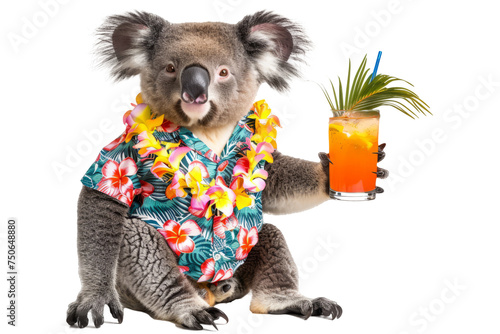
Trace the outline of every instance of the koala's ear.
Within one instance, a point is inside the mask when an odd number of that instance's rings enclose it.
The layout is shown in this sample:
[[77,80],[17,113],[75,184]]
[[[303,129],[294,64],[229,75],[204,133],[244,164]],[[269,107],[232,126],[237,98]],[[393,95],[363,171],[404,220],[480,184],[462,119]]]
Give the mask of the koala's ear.
[[260,11],[253,15],[246,16],[236,25],[238,37],[243,44],[255,67],[261,77],[261,81],[265,81],[272,87],[281,91],[285,90],[289,88],[289,80],[294,77],[299,76],[299,71],[294,61],[303,61],[303,56],[310,46],[310,42],[299,25],[293,23],[289,20],[273,13],[264,11]]
[[99,39],[96,46],[100,64],[111,66],[111,75],[117,80],[127,78],[139,74],[142,68],[146,66],[151,59],[155,44],[164,26],[169,24],[167,21],[156,15],[144,12],[135,12],[122,15],[109,16],[97,31]]

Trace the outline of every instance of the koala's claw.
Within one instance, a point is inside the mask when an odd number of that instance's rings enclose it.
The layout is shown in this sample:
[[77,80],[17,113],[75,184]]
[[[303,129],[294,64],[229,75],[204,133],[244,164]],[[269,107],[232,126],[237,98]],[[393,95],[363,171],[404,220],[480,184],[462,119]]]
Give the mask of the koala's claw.
[[76,301],[70,304],[68,308],[66,322],[71,326],[76,325],[80,328],[86,328],[89,322],[88,313],[90,310],[91,312],[95,328],[99,328],[104,322],[103,311],[105,303],[109,306],[111,314],[120,324],[123,320],[123,309],[117,298],[113,298],[107,303],[104,300],[101,296],[93,298],[91,297],[83,297],[79,295]]
[[325,316],[327,317],[332,316],[332,320],[340,318],[342,314],[342,308],[335,302],[323,297],[320,297],[312,300],[313,305],[313,309],[312,316]]
[[66,322],[71,326],[72,326],[76,323],[78,319],[77,320],[76,314],[77,302],[73,302],[75,303],[72,303],[68,306]]
[[123,321],[123,310],[120,304],[113,301],[108,304],[108,305],[111,314],[113,318],[117,319],[119,324],[121,324]]
[[333,163],[330,159],[328,154],[324,152],[319,152],[318,155],[320,159],[321,164],[324,166],[328,166],[329,164],[333,164]]
[[373,172],[377,175],[377,178],[386,179],[389,175],[389,171],[385,169],[378,167],[377,168],[377,172]]
[[202,324],[213,325],[217,331],[218,329],[215,323],[215,320],[222,318],[226,320],[226,324],[228,322],[228,318],[226,314],[217,308],[213,307],[210,307],[205,309],[193,311],[191,315],[189,323],[184,323],[180,325],[184,328],[194,330],[202,330],[203,328]]
[[226,314],[217,308],[213,307],[211,307],[206,310],[205,311],[211,314],[214,318],[214,320],[216,320],[220,318],[222,318],[226,321],[226,325],[227,324],[229,320]]
[[386,143],[385,143],[378,145],[378,152],[374,153],[377,154],[378,154],[378,162],[382,161],[385,157],[385,152],[383,151],[386,146]]

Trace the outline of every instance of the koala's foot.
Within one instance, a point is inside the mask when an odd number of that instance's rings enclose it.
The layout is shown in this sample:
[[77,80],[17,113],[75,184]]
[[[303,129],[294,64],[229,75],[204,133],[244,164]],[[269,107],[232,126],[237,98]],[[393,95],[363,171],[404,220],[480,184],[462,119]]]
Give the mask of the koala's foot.
[[270,314],[292,314],[300,316],[306,319],[312,316],[331,316],[334,320],[342,315],[342,308],[335,302],[322,297],[313,299],[303,296],[298,289],[298,271],[282,234],[277,227],[269,224],[264,224],[259,234],[259,241],[249,254],[247,261],[239,268],[235,275],[242,286],[251,286],[252,294],[250,309],[253,313]]
[[87,326],[89,321],[88,316],[88,312],[91,311],[94,324],[97,329],[103,324],[104,320],[103,314],[104,306],[107,304],[113,317],[120,323],[123,321],[123,308],[116,294],[112,292],[101,294],[93,294],[82,292],[80,292],[75,302],[72,303],[68,306],[66,322],[71,326],[77,324],[78,328],[83,328]]
[[291,295],[271,294],[269,295],[257,296],[253,298],[250,308],[253,313],[286,314],[297,315],[307,319],[311,316],[323,316],[327,317],[332,316],[332,320],[338,318],[342,315],[342,308],[335,302],[323,297],[312,299],[299,295]]
[[342,308],[336,302],[323,297],[319,297],[312,300],[313,308],[312,316],[323,316],[327,317],[332,316],[332,320],[340,318],[343,312]]
[[176,322],[180,327],[193,330],[199,330],[203,329],[203,324],[214,326],[218,331],[218,329],[214,321],[220,318],[224,318],[227,324],[228,318],[225,313],[217,308],[213,307],[194,307],[187,310],[182,314],[178,316]]
[[237,299],[241,298],[249,292],[249,289],[245,287],[242,283],[237,277],[232,277],[234,278],[227,279],[216,284],[208,284],[208,288],[213,296],[215,303],[227,303]]

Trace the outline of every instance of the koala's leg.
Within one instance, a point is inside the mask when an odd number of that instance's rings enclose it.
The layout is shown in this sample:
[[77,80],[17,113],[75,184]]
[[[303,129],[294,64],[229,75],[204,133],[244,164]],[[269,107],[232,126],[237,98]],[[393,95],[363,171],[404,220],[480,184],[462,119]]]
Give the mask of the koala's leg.
[[266,164],[265,168],[268,173],[268,177],[266,181],[266,186],[263,191],[262,196],[263,211],[268,213],[279,214],[283,214],[301,211],[311,208],[329,199],[329,192],[328,161],[324,159],[319,162],[313,162],[284,155],[276,150],[273,154],[274,163],[270,164]]
[[128,211],[128,207],[114,198],[87,187],[83,187],[78,201],[78,235],[77,240],[81,288],[76,301],[69,305],[67,313],[67,323],[71,326],[77,323],[80,328],[86,327],[88,323],[88,312],[91,311],[95,327],[99,327],[104,323],[103,314],[104,305],[108,305],[113,316],[121,323],[123,318],[123,309],[118,297],[115,287],[115,273],[123,232],[123,223]]
[[298,271],[282,234],[278,228],[270,224],[264,224],[259,234],[259,241],[250,252],[247,260],[236,272],[242,284],[251,287],[252,297],[250,309],[253,313],[287,314],[297,314],[307,318],[311,315],[316,316],[330,316],[334,319],[340,317],[342,313],[341,307],[335,302],[323,297],[313,299],[303,296],[298,290]]
[[155,319],[171,321],[183,327],[193,329],[202,329],[202,324],[211,324],[215,326],[214,321],[220,317],[227,320],[227,316],[217,308],[211,307],[202,297],[189,279],[180,273],[175,255],[168,246],[163,236],[151,226],[139,219],[126,219],[124,226],[124,235],[117,270],[117,289],[120,295],[120,299],[125,307],[145,312]]

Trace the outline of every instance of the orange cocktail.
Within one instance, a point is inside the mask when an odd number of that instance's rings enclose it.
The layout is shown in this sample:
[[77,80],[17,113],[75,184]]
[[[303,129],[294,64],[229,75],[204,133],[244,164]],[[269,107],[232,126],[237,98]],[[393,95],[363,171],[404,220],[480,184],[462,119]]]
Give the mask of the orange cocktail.
[[342,200],[367,200],[375,198],[377,164],[379,115],[379,111],[350,111],[344,113],[342,116],[330,118],[329,129],[329,155],[331,162],[330,166],[330,197]]

